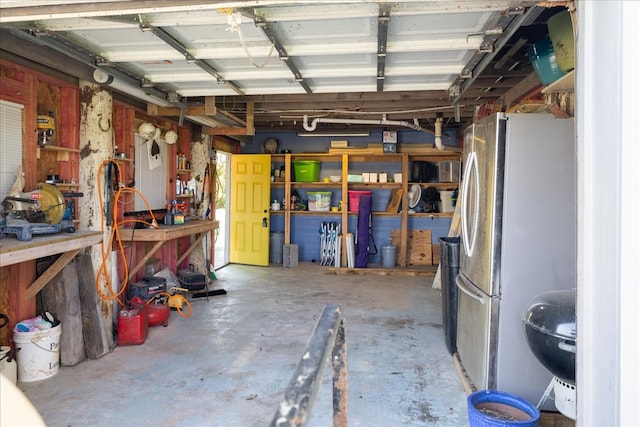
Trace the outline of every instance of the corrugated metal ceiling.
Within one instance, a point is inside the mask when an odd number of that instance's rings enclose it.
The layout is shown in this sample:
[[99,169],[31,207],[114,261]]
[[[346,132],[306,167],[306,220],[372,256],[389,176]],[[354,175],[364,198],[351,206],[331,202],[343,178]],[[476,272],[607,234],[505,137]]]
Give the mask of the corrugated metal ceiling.
[[[526,19],[534,2],[514,0],[492,1],[260,1],[206,2],[191,1],[70,2],[58,1],[56,7],[45,7],[39,2],[2,1],[0,25],[25,39],[30,38],[113,76],[135,89],[128,92],[146,101],[162,105],[193,105],[212,95],[228,104],[277,95],[335,94],[324,99],[338,99],[340,94],[385,93],[385,103],[376,103],[376,109],[392,114],[394,101],[409,93],[436,94],[442,106],[450,108],[459,100],[460,90],[470,78],[477,78],[477,65],[485,56],[496,54],[496,47]],[[268,112],[256,107],[256,124],[261,123],[260,115]],[[145,97],[144,92],[158,96]],[[329,109],[326,104],[317,109]],[[336,102],[335,109],[343,108]]]

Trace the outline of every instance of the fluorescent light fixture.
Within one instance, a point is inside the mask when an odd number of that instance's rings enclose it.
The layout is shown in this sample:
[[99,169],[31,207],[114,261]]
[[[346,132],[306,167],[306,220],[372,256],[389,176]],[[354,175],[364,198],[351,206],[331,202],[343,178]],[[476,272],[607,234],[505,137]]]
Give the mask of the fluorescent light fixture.
[[297,132],[297,137],[362,137],[371,136],[369,131],[364,132]]

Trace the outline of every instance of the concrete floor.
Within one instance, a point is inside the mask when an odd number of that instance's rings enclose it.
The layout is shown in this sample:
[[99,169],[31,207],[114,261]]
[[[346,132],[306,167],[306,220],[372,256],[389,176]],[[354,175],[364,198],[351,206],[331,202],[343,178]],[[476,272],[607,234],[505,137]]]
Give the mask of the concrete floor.
[[[173,311],[167,328],[153,327],[144,345],[118,347],[100,359],[85,361],[73,367],[61,367],[56,375],[43,381],[17,384],[39,411],[48,426],[217,426],[232,427],[267,426],[271,420],[324,306],[331,303],[341,303],[345,317],[348,352],[348,417],[350,426],[467,426],[466,397],[443,339],[440,291],[432,288],[430,278],[397,276],[351,276],[326,274],[326,267],[304,263],[295,268],[230,265],[218,271],[214,287],[227,289],[228,294],[194,301],[192,317],[183,318]],[[332,426],[331,382],[328,368],[308,426]]]

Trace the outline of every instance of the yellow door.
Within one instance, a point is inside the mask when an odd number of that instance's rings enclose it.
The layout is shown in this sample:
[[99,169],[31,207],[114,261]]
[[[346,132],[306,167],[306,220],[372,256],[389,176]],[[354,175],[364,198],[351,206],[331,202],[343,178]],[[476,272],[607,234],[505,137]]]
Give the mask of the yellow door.
[[269,266],[269,240],[270,218],[269,214],[270,200],[270,172],[271,162],[270,155],[232,155],[231,169],[230,214],[230,262],[263,266]]

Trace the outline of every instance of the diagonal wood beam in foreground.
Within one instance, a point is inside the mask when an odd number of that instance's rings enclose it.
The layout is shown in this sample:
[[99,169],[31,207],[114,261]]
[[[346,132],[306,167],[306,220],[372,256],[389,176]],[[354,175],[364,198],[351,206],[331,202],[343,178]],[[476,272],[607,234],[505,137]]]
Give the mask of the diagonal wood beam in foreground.
[[208,129],[208,134],[211,135],[255,135],[254,118],[254,101],[247,101],[246,121],[246,125],[244,128],[236,127],[216,127]]

